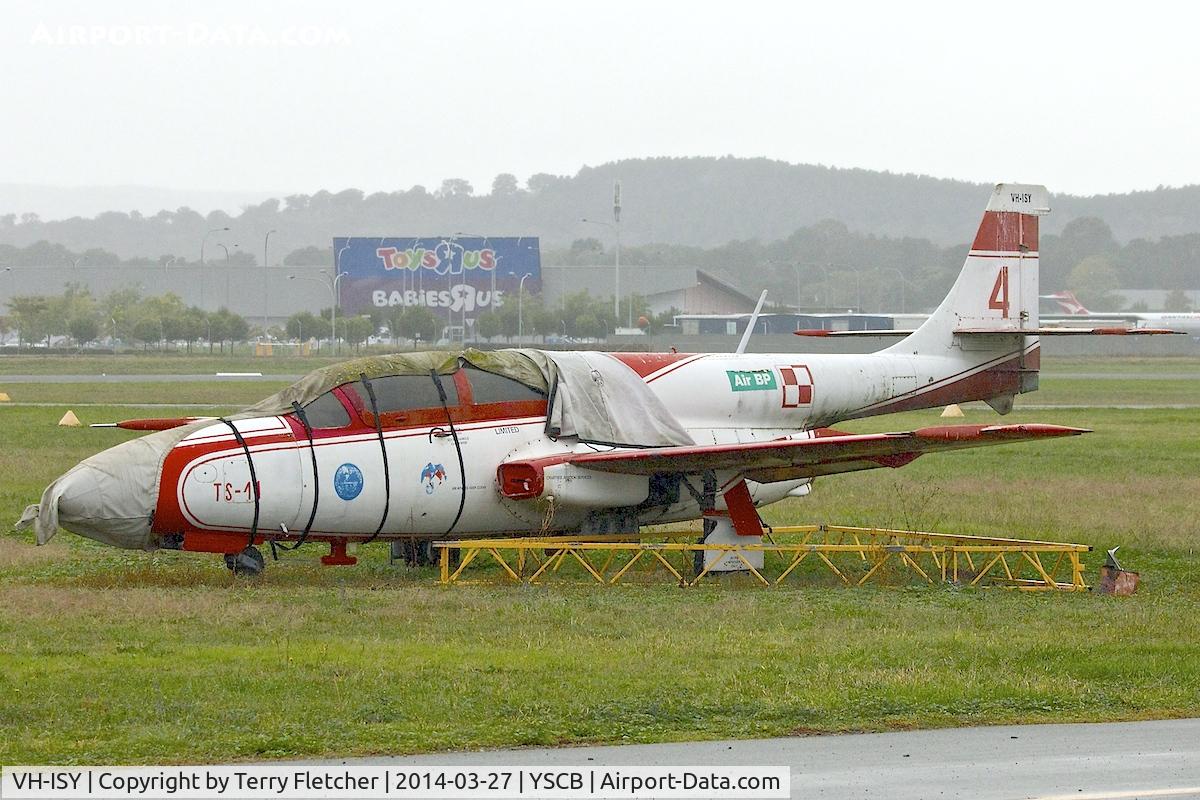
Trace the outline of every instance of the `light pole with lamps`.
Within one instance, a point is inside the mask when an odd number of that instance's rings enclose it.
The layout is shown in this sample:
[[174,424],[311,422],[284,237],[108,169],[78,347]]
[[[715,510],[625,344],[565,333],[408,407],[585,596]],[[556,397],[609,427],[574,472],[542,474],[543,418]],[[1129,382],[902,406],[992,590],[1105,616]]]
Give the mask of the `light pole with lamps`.
[[[263,286],[264,292],[263,307],[262,330],[262,336],[264,340],[267,339],[268,316],[269,288],[269,273],[264,272]],[[264,270],[269,267],[268,252],[269,238],[276,230],[272,229],[267,231],[264,237],[264,251],[263,264]]]
[[522,344],[523,338],[523,286],[526,279],[533,274],[526,272],[519,281],[518,298],[518,345]]
[[349,273],[341,272],[331,278],[325,269],[320,269],[321,273],[326,276],[326,281],[314,277],[306,276],[288,275],[289,280],[301,279],[315,281],[327,286],[331,293],[331,335],[335,357],[337,353],[336,322],[336,316],[338,301],[338,296],[337,292],[340,280]]
[[206,232],[202,238],[200,250],[200,263],[201,269],[199,275],[200,281],[201,303],[201,308],[205,310],[205,289],[206,277],[203,268],[205,265],[205,247],[207,239],[211,234],[231,230],[228,226],[220,228],[211,229]]
[[229,259],[229,251],[227,246],[221,242],[216,244],[223,249],[225,258],[225,273],[226,293],[225,298],[226,302],[224,305],[228,310],[230,296],[229,283],[229,267],[228,263]]
[[202,267],[205,263],[205,258],[204,253],[206,241],[211,234],[224,231],[229,231],[230,227],[221,227],[223,228],[212,229],[207,231],[202,239],[200,254],[200,262]]
[[901,293],[901,313],[907,313],[906,308],[906,286],[909,282],[899,268],[893,267],[879,267],[876,271],[890,271],[897,275],[900,283]]
[[[3,272],[8,276],[9,288],[7,301],[10,303],[15,295],[15,276],[12,266],[5,266]],[[18,346],[20,343],[20,336],[18,336]]]
[[[334,276],[330,281],[330,285],[333,298],[331,310],[331,332],[334,337],[333,343],[335,357],[338,352],[338,341],[336,337],[336,315],[340,295],[338,291],[340,280],[348,274],[340,269],[340,261],[343,253],[351,246],[348,241],[335,255],[335,263]],[[320,272],[329,276],[323,268]]]
[[[619,325],[620,315],[619,311],[620,297],[620,258],[621,246],[620,241],[619,206],[614,206],[614,213],[619,218],[616,224],[583,218],[581,222],[602,226],[613,230],[615,238],[614,296],[614,315],[615,323]],[[629,304],[630,326],[632,326],[632,297]]]

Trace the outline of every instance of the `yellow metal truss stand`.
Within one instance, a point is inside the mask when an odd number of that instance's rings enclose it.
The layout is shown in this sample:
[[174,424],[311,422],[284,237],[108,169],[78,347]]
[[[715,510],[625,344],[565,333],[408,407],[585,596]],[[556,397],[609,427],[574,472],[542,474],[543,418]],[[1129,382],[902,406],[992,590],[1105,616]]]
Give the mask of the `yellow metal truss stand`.
[[[1080,555],[1093,549],[1089,545],[892,529],[826,525],[774,527],[766,544],[702,544],[698,531],[675,531],[587,538],[575,536],[469,539],[434,543],[440,550],[440,583],[447,584],[502,580],[533,584],[549,580],[581,580],[607,585],[666,576],[681,587],[692,587],[710,575],[710,566],[696,570],[694,563],[717,564],[719,560],[708,555],[730,553],[744,565],[741,573],[763,588],[803,582],[815,585],[830,581],[847,586],[882,585],[911,582],[968,586],[999,586],[1024,590],[1087,591]],[[764,566],[757,569],[745,554],[763,552]],[[463,577],[471,566],[481,577],[469,582]],[[452,550],[461,554],[457,566],[452,569]]]

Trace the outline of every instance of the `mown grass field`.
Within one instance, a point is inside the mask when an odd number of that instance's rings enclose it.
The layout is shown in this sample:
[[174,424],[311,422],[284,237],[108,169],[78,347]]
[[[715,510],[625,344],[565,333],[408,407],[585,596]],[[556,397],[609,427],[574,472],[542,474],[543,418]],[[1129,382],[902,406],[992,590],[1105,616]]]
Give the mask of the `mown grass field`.
[[[908,467],[819,480],[811,497],[775,505],[765,515],[773,525],[822,521],[1078,541],[1097,546],[1086,559],[1093,582],[1105,548],[1120,544],[1123,562],[1142,573],[1142,589],[1134,598],[903,586],[852,590],[799,584],[766,591],[735,581],[682,590],[664,582],[603,589],[579,583],[438,587],[434,571],[390,568],[382,546],[364,548],[357,568],[321,569],[316,546],[286,556],[255,581],[231,579],[217,557],[178,553],[131,553],[103,548],[65,533],[43,549],[8,527],[47,482],[87,455],[133,435],[122,431],[57,428],[64,406],[0,406],[0,698],[0,763],[163,763],[404,752],[491,746],[762,736],[999,722],[1126,719],[1200,715],[1200,589],[1195,560],[1200,542],[1200,409],[1057,409],[1016,411],[1004,421],[1041,421],[1096,429],[1086,437],[925,457]],[[150,398],[135,384],[115,384],[105,402],[182,402],[198,385],[172,383]],[[903,429],[940,422],[933,410],[842,425],[853,430]],[[82,407],[84,421],[169,415],[170,408]],[[1108,402],[1136,381],[1101,381]],[[988,409],[969,409],[966,422],[1000,420]],[[93,397],[94,384],[60,385],[61,389]],[[253,397],[221,400],[237,407],[265,393],[258,383]]]

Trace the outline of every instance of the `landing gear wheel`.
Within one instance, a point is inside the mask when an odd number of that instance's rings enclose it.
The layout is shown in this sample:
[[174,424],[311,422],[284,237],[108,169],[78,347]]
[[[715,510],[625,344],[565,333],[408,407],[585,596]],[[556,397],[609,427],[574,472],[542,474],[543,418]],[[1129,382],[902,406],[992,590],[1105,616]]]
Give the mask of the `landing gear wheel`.
[[[411,539],[401,539],[391,543],[392,561],[403,560],[408,567],[422,567],[437,566],[440,562],[441,555],[440,548],[434,548],[432,539],[415,540]],[[460,553],[456,549],[451,551],[451,566],[457,566]]]
[[224,556],[226,567],[235,575],[241,575],[256,576],[262,573],[265,567],[265,559],[257,547],[250,546],[238,553],[229,553]]

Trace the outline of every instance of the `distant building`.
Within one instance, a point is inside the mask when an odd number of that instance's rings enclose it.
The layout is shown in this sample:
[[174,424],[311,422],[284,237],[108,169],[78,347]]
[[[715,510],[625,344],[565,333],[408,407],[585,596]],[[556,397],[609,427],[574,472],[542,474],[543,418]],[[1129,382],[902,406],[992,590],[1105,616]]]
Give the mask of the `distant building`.
[[[757,300],[722,278],[694,267],[650,265],[622,266],[620,270],[620,286],[623,299],[634,293],[645,299],[652,313],[659,314],[674,308],[692,314],[719,314],[750,313]],[[543,297],[547,303],[554,304],[564,296],[586,290],[593,297],[612,297],[614,289],[614,265],[568,266],[542,265]]]
[[[755,327],[755,334],[767,335],[792,333],[797,330],[893,330],[914,328],[926,319],[925,315],[879,315],[850,313],[838,314],[803,314],[768,313],[760,315]],[[683,314],[675,316],[675,323],[682,335],[740,335],[745,331],[752,313],[737,314]]]

